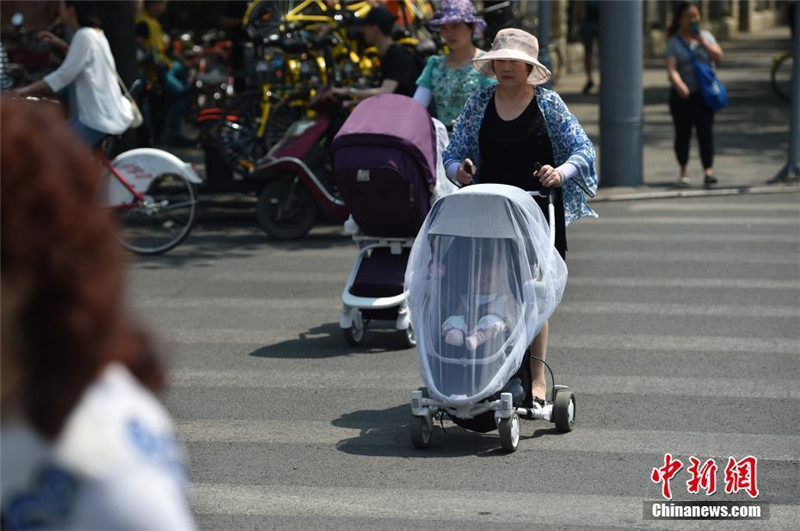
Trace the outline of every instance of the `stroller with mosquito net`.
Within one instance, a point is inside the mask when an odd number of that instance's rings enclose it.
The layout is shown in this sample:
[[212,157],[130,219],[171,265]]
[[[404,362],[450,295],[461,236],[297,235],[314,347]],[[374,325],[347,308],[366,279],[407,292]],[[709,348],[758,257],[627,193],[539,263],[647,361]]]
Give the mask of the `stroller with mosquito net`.
[[411,347],[415,344],[414,332],[410,321],[403,281],[411,246],[430,208],[432,192],[436,189],[437,173],[437,142],[436,132],[427,111],[417,102],[403,95],[386,94],[369,98],[359,103],[337,134],[332,145],[334,160],[334,179],[358,229],[352,232],[359,251],[342,294],[343,307],[340,317],[340,327],[348,344],[354,347],[362,342],[366,328],[372,320],[394,321],[394,327],[401,332],[406,346]]
[[[549,400],[542,406],[532,400],[528,347],[561,300],[567,277],[566,265],[554,247],[554,229],[548,229],[548,223],[531,194],[515,187],[493,184],[480,184],[464,188],[437,201],[431,210],[412,248],[405,279],[413,325],[416,331],[421,374],[425,387],[412,393],[411,442],[420,449],[430,443],[434,418],[446,415],[461,427],[482,432],[498,429],[503,450],[514,451],[518,445],[520,418],[551,420],[561,432],[571,430],[574,422],[575,404],[573,395],[563,386],[554,386]],[[550,203],[550,228],[553,222],[552,195]]]

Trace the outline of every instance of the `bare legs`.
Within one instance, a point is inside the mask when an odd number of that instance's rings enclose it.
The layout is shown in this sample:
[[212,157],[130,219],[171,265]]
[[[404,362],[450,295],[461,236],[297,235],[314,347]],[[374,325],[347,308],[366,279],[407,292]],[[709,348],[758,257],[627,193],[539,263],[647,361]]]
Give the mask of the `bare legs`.
[[544,399],[546,396],[546,391],[545,368],[544,364],[537,360],[545,361],[547,348],[548,332],[549,327],[546,321],[540,332],[535,338],[530,348],[531,358],[532,391],[534,398]]

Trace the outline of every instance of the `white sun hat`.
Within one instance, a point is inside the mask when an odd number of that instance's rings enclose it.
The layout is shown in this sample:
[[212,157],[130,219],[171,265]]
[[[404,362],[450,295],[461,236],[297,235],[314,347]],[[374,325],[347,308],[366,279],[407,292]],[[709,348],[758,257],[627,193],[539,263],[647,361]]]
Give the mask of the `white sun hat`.
[[472,61],[473,66],[484,75],[491,78],[495,77],[493,66],[493,60],[516,60],[532,65],[533,69],[527,79],[527,83],[533,85],[540,85],[546,83],[551,77],[551,72],[538,60],[539,46],[537,38],[529,33],[519,29],[509,28],[498,32],[492,44],[491,50]]

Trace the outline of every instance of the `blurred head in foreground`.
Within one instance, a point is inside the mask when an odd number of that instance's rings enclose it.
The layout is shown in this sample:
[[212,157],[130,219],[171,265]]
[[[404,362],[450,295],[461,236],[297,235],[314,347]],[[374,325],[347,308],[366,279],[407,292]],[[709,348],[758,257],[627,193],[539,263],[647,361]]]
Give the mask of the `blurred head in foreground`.
[[45,439],[55,440],[86,387],[113,361],[125,365],[144,386],[154,391],[162,385],[163,373],[144,332],[134,324],[125,308],[123,252],[115,239],[111,217],[96,201],[100,170],[79,141],[73,137],[61,116],[41,103],[5,100],[0,103],[0,222],[2,329],[1,357],[2,393],[0,400],[4,422],[10,418],[27,420]]

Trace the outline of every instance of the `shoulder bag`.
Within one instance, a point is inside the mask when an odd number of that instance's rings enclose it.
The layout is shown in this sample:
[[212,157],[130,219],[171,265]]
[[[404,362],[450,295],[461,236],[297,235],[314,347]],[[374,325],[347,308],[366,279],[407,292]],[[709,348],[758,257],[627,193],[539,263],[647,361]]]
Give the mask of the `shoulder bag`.
[[119,86],[121,87],[125,98],[129,102],[133,117],[129,127],[131,129],[139,128],[144,122],[143,116],[135,100],[129,91],[126,85],[121,78],[118,72],[111,62],[110,62],[102,49],[100,50],[104,58],[106,58],[106,62],[109,67],[114,73]]
[[698,85],[702,95],[703,99],[708,107],[715,111],[719,110],[727,106],[728,101],[726,89],[719,79],[718,79],[714,70],[710,65],[699,62],[695,57],[690,47],[682,38],[678,38],[688,53],[693,64],[694,69]]

